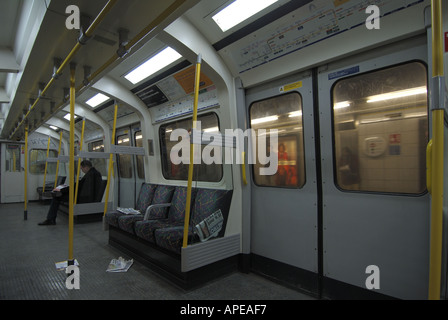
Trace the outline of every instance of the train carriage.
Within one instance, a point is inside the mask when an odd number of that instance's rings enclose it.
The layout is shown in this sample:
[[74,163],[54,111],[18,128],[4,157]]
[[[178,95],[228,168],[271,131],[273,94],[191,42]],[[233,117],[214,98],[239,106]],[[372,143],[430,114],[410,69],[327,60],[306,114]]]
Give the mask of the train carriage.
[[[435,0],[370,1],[364,0],[293,0],[247,1],[193,0],[153,1],[85,0],[25,1],[3,0],[0,5],[5,26],[1,31],[0,56],[0,120],[1,208],[24,203],[24,214],[16,217],[31,225],[35,207],[45,208],[55,196],[53,189],[62,183],[68,187],[70,197],[59,207],[59,215],[68,217],[68,263],[75,263],[77,220],[99,225],[96,232],[108,234],[105,244],[142,263],[163,279],[190,291],[230,273],[254,274],[319,299],[373,299],[438,300],[447,298],[446,189],[446,81],[447,3]],[[95,202],[77,203],[76,181],[81,178],[80,162],[88,159],[102,176],[101,194]],[[15,298],[4,291],[0,297]]]

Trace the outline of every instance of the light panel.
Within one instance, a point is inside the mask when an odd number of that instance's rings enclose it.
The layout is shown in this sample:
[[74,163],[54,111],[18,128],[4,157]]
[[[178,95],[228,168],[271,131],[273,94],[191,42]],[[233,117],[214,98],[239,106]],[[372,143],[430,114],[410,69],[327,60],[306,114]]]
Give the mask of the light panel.
[[93,108],[94,108],[100,105],[110,99],[111,98],[101,93],[98,93],[86,102],[86,104],[87,104]]
[[223,32],[225,32],[266,8],[278,1],[279,0],[236,0],[212,17],[217,24]]
[[126,75],[125,78],[133,84],[136,84],[145,79],[174,62],[182,57],[178,52],[168,46],[167,48],[157,54]]

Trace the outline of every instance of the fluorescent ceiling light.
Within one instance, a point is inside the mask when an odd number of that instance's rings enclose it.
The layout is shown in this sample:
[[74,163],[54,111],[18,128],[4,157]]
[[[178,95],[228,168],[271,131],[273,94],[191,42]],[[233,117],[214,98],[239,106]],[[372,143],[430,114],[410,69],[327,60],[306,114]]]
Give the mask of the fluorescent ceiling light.
[[372,103],[377,102],[406,97],[413,96],[421,94],[427,94],[427,87],[425,86],[421,87],[393,92],[369,97],[368,103]]
[[236,0],[212,17],[215,22],[216,22],[223,32],[225,32],[266,8],[278,1],[279,0]]
[[136,84],[169,65],[182,57],[180,54],[173,49],[169,47],[160,52],[132,71],[125,76],[127,80],[134,84]]
[[334,110],[342,109],[350,107],[350,102],[346,101],[344,102],[336,103],[334,106]]
[[59,129],[58,127],[50,125],[50,128],[56,131]]
[[87,104],[93,108],[94,108],[100,105],[106,101],[110,99],[111,98],[103,94],[99,93],[93,97],[86,102],[86,104]]
[[292,112],[289,114],[289,118],[301,117],[303,114],[303,112],[302,111],[298,111],[296,112]]
[[261,124],[263,123],[276,121],[280,118],[277,116],[270,116],[272,117],[268,117],[256,119],[252,120],[251,123],[252,125]]
[[[71,120],[71,116],[69,112],[68,114],[65,115],[64,118],[69,121]],[[77,115],[74,115],[74,119],[78,118],[77,117]]]

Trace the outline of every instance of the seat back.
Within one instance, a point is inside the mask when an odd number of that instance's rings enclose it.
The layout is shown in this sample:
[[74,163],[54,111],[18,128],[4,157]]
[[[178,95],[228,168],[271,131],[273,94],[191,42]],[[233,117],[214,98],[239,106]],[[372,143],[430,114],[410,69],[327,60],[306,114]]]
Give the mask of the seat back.
[[137,200],[136,207],[135,209],[140,211],[143,215],[144,214],[148,206],[152,203],[157,185],[155,185],[147,183],[143,183],[141,187],[139,195]]
[[231,190],[202,189],[201,189],[198,189],[197,192],[192,211],[190,226],[193,227],[215,212],[220,209],[222,213],[224,219],[223,223],[223,227],[218,236],[219,237],[224,236],[228,218],[229,212],[233,191]]
[[[153,204],[163,204],[170,203],[171,201],[176,187],[174,186],[161,185],[157,185],[152,202],[150,203]],[[150,219],[163,219],[167,218],[168,208],[156,208],[152,210],[151,209]]]
[[[188,188],[179,186],[175,189],[171,204],[168,214],[168,219],[172,222],[183,222],[185,217],[185,213],[187,198],[187,194]],[[192,205],[195,201],[196,189],[192,189],[191,200],[190,204]]]

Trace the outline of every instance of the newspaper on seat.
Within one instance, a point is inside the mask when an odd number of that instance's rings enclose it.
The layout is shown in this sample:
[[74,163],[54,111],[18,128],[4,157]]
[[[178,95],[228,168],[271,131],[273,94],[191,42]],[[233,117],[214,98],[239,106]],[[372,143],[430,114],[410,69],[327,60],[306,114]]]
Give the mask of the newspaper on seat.
[[198,235],[201,242],[205,242],[211,238],[218,236],[218,235],[222,228],[223,224],[223,216],[221,210],[217,210],[194,227],[194,232]]
[[132,208],[125,208],[117,207],[117,211],[127,215],[133,215],[140,214],[140,211]]

